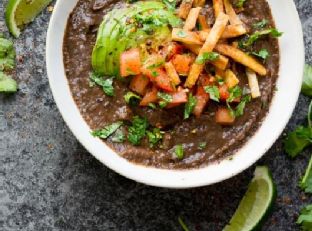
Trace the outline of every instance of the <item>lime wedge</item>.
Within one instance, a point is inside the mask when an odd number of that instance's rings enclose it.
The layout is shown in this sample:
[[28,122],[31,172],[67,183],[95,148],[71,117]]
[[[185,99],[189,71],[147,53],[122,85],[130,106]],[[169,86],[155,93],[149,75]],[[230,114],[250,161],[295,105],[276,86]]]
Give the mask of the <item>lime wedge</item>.
[[17,38],[20,34],[20,30],[27,24],[34,20],[34,18],[53,0],[9,0],[7,5],[5,15],[6,13],[6,22],[9,29],[12,34]]
[[230,224],[225,227],[222,231],[249,231],[257,229],[261,224],[264,219],[268,213],[275,199],[276,195],[276,189],[269,170],[266,166],[258,166],[255,171],[254,177],[249,185],[248,189],[245,195],[239,205],[235,213],[230,221]]

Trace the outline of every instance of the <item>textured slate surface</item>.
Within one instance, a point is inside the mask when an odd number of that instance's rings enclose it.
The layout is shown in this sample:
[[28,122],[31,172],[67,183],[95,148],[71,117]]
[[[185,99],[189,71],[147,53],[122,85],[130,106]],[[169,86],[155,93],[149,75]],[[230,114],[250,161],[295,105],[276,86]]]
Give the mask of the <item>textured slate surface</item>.
[[[18,54],[23,57],[23,61],[18,63],[17,74],[20,90],[17,94],[10,96],[0,96],[0,230],[154,230],[181,230],[176,219],[181,215],[192,230],[221,230],[233,213],[245,191],[251,178],[254,166],[243,173],[229,180],[212,186],[188,190],[172,190],[155,188],[136,183],[118,175],[108,169],[92,157],[77,141],[64,123],[54,103],[48,83],[45,66],[45,39],[50,13],[46,11],[33,22],[15,43]],[[298,189],[297,182],[303,173],[312,150],[308,149],[301,156],[294,160],[288,159],[282,149],[282,139],[281,137],[262,159],[256,164],[266,164],[271,168],[278,188],[278,198],[272,214],[266,222],[263,230],[272,231],[300,230],[295,222],[300,208],[312,200]],[[295,0],[304,28],[307,63],[312,64],[312,0]],[[304,122],[309,101],[308,97],[300,96],[298,104],[285,132]],[[0,1],[0,32],[6,32],[3,16],[3,7],[7,1]]]

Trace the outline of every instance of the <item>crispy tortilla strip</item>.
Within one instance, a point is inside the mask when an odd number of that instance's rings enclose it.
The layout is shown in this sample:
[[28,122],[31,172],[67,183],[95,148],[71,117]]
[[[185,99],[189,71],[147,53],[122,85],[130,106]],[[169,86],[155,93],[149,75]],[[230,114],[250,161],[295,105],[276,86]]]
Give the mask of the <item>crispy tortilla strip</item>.
[[[204,52],[205,53],[208,52],[212,52],[218,41],[223,33],[226,26],[229,20],[229,16],[221,12],[217,18],[215,23],[210,32],[204,44],[200,50],[198,56],[202,56]],[[185,83],[185,86],[190,88],[193,87],[197,80],[204,67],[204,64],[199,64],[195,62],[191,65],[191,69],[187,79]]]
[[244,65],[257,73],[262,76],[265,76],[267,73],[267,71],[265,67],[254,59],[254,58],[248,55],[239,49],[229,45],[223,44],[218,44],[217,46],[216,44],[215,50],[220,53],[231,58],[235,61]]
[[213,0],[213,6],[215,17],[217,18],[221,12],[224,13],[224,7],[223,0]]
[[193,1],[194,0],[183,0],[179,8],[178,12],[178,16],[181,18],[186,19],[192,7]]
[[194,0],[193,5],[195,7],[203,7],[205,4],[205,0]]
[[234,72],[233,72],[229,69],[228,68],[225,72],[225,76],[224,80],[226,85],[228,88],[232,88],[234,87],[239,83],[239,79],[237,77]]
[[258,82],[256,73],[248,68],[246,68],[246,73],[248,80],[249,85],[251,92],[252,99],[253,98],[257,98],[261,96],[261,95]]
[[186,44],[195,45],[201,45],[202,43],[202,41],[200,41],[199,37],[197,34],[197,33],[189,31],[185,31],[179,28],[173,28],[172,31],[172,40],[175,41],[181,42]]
[[183,29],[187,31],[189,31],[193,30],[196,26],[197,19],[199,15],[200,11],[203,8],[199,7],[195,7],[197,8],[192,8],[189,13],[185,22]]
[[222,35],[222,39],[234,38],[242,35],[247,33],[247,30],[241,25],[228,25],[225,30],[223,34]]
[[179,84],[180,84],[181,81],[180,80],[179,75],[178,75],[176,70],[175,69],[174,64],[173,66],[172,62],[166,62],[164,66],[167,73],[171,81],[175,86]]
[[229,14],[230,19],[229,20],[231,25],[243,25],[243,23],[238,16],[235,11],[232,5],[229,0],[223,0],[224,2],[225,11],[228,16]]
[[210,29],[210,28],[207,22],[206,17],[205,15],[201,15],[201,13],[198,17],[198,22],[200,26],[202,31],[209,31]]

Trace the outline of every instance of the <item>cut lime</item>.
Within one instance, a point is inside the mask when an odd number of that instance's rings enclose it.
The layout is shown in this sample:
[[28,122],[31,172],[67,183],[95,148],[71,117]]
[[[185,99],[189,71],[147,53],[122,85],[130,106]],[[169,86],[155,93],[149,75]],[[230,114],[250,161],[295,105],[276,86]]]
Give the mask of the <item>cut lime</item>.
[[266,166],[258,166],[255,171],[254,177],[249,185],[248,189],[245,195],[239,205],[235,213],[230,221],[230,224],[225,227],[222,231],[249,231],[257,229],[261,224],[265,217],[268,213],[275,199],[276,195],[276,189],[269,170]]
[[53,0],[9,0],[6,9],[6,22],[9,29],[12,34],[17,38],[20,34],[20,30],[27,24],[34,20],[34,18]]

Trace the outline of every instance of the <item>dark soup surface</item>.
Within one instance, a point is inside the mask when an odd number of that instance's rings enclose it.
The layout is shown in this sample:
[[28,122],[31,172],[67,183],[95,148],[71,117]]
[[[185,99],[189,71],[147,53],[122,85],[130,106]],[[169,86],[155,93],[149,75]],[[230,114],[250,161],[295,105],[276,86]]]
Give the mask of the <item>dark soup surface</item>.
[[281,35],[275,27],[268,3],[264,0],[249,0],[244,2],[233,0],[214,1],[186,0],[176,2],[142,1],[129,3],[121,1],[97,0],[79,0],[68,20],[68,24],[64,40],[64,62],[69,85],[74,99],[83,117],[89,125],[95,139],[100,138],[121,156],[132,162],[159,168],[182,169],[201,167],[231,156],[256,132],[267,113],[274,93],[279,67],[279,50],[277,38]]

